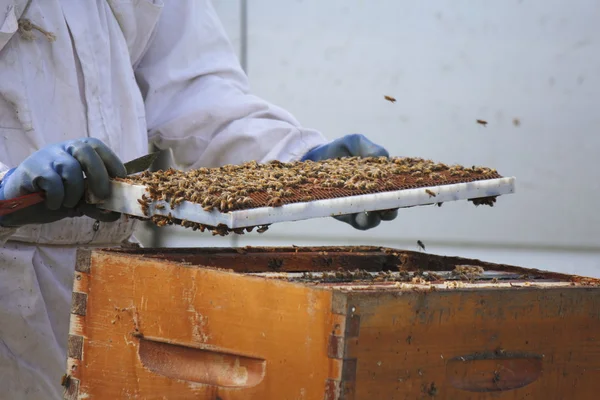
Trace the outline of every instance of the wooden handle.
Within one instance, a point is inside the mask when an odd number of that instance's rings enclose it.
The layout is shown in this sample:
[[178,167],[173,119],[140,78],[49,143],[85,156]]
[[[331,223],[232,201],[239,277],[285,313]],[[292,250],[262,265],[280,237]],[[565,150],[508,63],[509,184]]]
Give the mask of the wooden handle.
[[0,216],[10,214],[17,211],[39,203],[45,201],[45,196],[44,192],[35,192],[30,194],[7,200],[0,201]]

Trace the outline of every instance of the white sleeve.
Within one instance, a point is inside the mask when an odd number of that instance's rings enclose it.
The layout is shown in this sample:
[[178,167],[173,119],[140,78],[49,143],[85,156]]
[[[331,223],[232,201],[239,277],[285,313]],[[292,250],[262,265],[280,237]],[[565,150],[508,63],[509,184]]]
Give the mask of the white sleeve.
[[263,162],[275,159],[286,161],[297,160],[309,150],[328,141],[320,132],[302,127],[290,113],[249,93],[247,78],[240,65],[218,17],[209,0],[179,0],[165,3],[151,43],[136,69],[136,79],[144,97],[150,141],[162,149],[171,148],[176,163],[182,168],[208,167],[240,163],[252,160]]
[[[11,228],[1,227],[0,225],[0,245],[4,245],[9,238],[17,231],[17,228]],[[10,168],[1,162],[0,163],[0,181],[2,180]]]

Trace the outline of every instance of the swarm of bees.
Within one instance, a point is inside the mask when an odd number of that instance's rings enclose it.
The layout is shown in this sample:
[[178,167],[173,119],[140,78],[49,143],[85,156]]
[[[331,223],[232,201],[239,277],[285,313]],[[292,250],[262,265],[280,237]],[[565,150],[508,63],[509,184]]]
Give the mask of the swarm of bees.
[[[138,201],[144,214],[157,225],[163,226],[175,223],[185,227],[211,231],[215,234],[243,233],[243,229],[230,230],[226,227],[210,227],[186,221],[175,220],[171,215],[152,215],[151,208],[167,212],[167,205],[173,210],[184,201],[200,204],[207,213],[213,210],[225,213],[230,211],[261,207],[279,207],[286,204],[380,192],[497,178],[502,177],[493,169],[474,166],[470,168],[459,165],[450,166],[421,158],[399,157],[346,157],[315,162],[309,160],[285,163],[277,161],[261,164],[253,161],[238,165],[227,165],[216,168],[202,168],[186,171],[170,169],[154,172],[146,171],[140,174],[115,180],[145,186],[147,191]],[[267,227],[258,227],[257,232],[265,232]],[[434,192],[425,190],[430,197],[436,197]]]
[[184,220],[173,218],[171,214],[167,216],[159,215],[154,215],[151,217],[146,218],[134,216],[126,216],[129,218],[146,221],[150,221],[160,227],[170,225],[178,225],[186,228],[190,228],[194,231],[200,230],[202,232],[209,231],[214,235],[226,236],[230,233],[243,234],[246,232],[252,232],[256,228],[256,232],[263,233],[267,231],[270,225],[265,225],[254,227],[254,226],[242,228],[235,228],[231,229],[223,224],[216,226],[212,226]]
[[340,268],[334,271],[325,271],[321,273],[303,272],[300,277],[288,278],[289,281],[320,283],[338,283],[347,282],[376,284],[388,282],[400,282],[418,284],[423,284],[438,281],[443,279],[433,271],[418,271],[410,272],[402,270],[396,271],[385,270],[374,272],[359,269],[353,270],[348,270]]
[[468,280],[470,281],[475,279],[480,276],[484,273],[484,269],[479,266],[461,265],[457,265],[453,271],[452,270],[452,275],[462,280]]

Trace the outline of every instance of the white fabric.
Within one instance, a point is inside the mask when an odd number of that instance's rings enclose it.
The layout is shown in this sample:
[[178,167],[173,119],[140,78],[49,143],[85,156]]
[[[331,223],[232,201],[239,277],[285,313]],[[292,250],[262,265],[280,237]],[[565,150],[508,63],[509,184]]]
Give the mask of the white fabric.
[[[126,162],[146,153],[149,141],[164,149],[171,148],[179,168],[214,166],[251,160],[295,160],[310,149],[327,141],[319,132],[303,128],[288,112],[250,94],[247,81],[214,10],[208,0],[180,0],[163,3],[159,0],[34,0],[24,17],[57,37],[52,43],[41,33],[34,30],[35,40],[27,41],[18,34],[16,23],[28,0],[0,0],[0,172],[15,167],[30,154],[50,143],[87,136],[102,139]],[[0,239],[4,245],[0,252],[0,386],[10,399],[61,399],[60,377],[65,369],[67,336],[75,249],[73,245],[116,246],[133,233],[134,224],[124,218],[115,224],[100,223],[97,230],[90,218],[80,217],[37,226],[27,226],[16,229],[0,228]]]

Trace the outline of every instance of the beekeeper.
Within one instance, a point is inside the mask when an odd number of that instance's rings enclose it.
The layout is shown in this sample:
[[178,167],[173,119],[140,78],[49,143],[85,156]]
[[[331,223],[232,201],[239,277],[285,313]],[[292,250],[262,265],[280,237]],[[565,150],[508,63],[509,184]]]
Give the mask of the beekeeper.
[[[46,192],[46,202],[0,218],[0,235],[3,245],[0,255],[0,388],[5,399],[62,399],[61,377],[65,371],[72,283],[77,246],[118,246],[133,234],[134,221],[80,203],[84,189],[83,172],[88,179],[91,192],[102,199],[109,195],[109,178],[126,174],[123,162],[147,154],[149,141],[161,149],[171,148],[175,162],[182,168],[210,167],[249,161],[320,159],[349,155],[374,156],[388,155],[386,150],[360,135],[350,135],[331,142],[315,130],[303,128],[288,112],[249,93],[248,83],[217,16],[208,0],[177,0],[163,4],[160,0],[90,0],[84,1],[0,0],[0,156],[1,168],[0,200],[8,199],[39,190]],[[360,230],[377,226],[381,219],[394,219],[395,211],[384,214],[360,214],[339,218]]]

